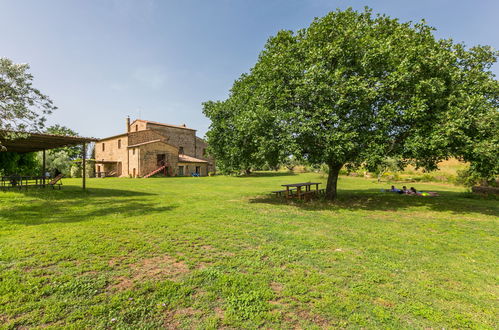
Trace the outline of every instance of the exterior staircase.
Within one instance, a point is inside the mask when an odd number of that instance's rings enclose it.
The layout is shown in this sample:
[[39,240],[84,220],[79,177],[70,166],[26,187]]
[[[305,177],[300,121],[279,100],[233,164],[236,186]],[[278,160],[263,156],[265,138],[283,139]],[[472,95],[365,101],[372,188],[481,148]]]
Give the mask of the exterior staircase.
[[143,178],[147,178],[152,176],[160,172],[165,169],[167,165],[163,165],[153,171],[142,177]]

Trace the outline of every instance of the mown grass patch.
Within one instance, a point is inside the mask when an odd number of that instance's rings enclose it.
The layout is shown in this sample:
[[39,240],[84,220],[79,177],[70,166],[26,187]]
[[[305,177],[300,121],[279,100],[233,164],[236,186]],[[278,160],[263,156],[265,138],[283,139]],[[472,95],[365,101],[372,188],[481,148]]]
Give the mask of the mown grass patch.
[[0,193],[0,322],[3,328],[30,327],[121,328],[192,327],[207,328],[230,327],[392,327],[494,328],[498,309],[497,298],[498,200],[467,196],[459,186],[422,184],[416,188],[439,191],[441,197],[429,198],[380,193],[381,186],[368,179],[340,177],[340,199],[333,203],[318,200],[307,203],[270,198],[267,193],[285,183],[326,180],[318,174],[307,173],[296,175],[259,173],[255,176],[237,177],[127,179],[90,179],[88,191],[82,192],[77,179],[65,180],[62,191],[55,190]]

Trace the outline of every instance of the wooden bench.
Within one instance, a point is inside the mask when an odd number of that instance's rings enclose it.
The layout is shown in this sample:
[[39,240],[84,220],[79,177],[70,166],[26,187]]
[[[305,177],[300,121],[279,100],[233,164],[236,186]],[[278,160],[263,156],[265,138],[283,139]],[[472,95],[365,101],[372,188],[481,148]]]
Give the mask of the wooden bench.
[[300,197],[304,199],[305,200],[309,200],[314,196],[325,196],[326,190],[324,189],[317,189],[319,190],[315,190],[305,191],[301,192]]
[[[288,190],[279,190],[277,191],[272,191],[271,193],[275,194],[275,197],[281,197],[286,194],[286,191]],[[296,189],[289,189],[290,194],[293,195],[293,191],[296,191]]]
[[308,200],[313,196],[317,194],[317,191],[315,190],[311,190],[309,191],[302,191],[300,195],[300,198],[303,198],[304,200]]

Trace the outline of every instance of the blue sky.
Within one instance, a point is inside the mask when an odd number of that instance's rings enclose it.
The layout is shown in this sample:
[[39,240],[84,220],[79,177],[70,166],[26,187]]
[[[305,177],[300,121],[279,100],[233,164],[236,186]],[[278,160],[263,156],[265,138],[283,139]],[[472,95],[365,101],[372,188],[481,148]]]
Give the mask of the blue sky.
[[[126,116],[176,124],[184,124],[198,130],[198,135],[203,136],[210,123],[203,115],[201,103],[208,100],[224,99],[234,80],[254,64],[268,37],[283,29],[294,30],[308,26],[312,19],[337,8],[343,9],[351,6],[360,10],[366,5],[381,13],[407,21],[418,21],[423,18],[437,29],[436,35],[441,38],[450,38],[468,45],[487,44],[499,50],[499,0],[417,0],[338,1],[316,0],[303,1],[289,0],[197,0],[162,1],[158,0],[88,0],[84,1],[56,0],[0,0],[0,56],[11,58],[16,62],[29,63],[35,78],[35,86],[51,97],[59,109],[49,119],[49,124],[56,123],[70,127],[85,136],[103,137],[123,132]],[[499,76],[499,66],[495,65],[494,72]]]

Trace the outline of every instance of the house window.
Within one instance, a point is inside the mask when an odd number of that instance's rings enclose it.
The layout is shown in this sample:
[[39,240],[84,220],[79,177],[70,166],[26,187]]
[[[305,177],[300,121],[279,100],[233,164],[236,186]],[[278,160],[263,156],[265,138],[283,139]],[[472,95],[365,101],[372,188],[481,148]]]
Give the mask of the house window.
[[102,143],[102,151],[105,151],[105,143]]
[[179,166],[178,169],[178,175],[180,176],[184,176],[184,168],[183,166]]
[[135,125],[135,131],[138,131],[138,125]]
[[206,156],[206,150],[207,149],[203,148],[202,153],[203,156]]
[[183,154],[182,155],[184,154],[184,149],[181,145],[179,148],[179,154]]
[[121,139],[119,139],[118,142],[118,149],[121,149]]
[[132,148],[132,154],[135,155],[135,149],[137,148]]

